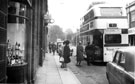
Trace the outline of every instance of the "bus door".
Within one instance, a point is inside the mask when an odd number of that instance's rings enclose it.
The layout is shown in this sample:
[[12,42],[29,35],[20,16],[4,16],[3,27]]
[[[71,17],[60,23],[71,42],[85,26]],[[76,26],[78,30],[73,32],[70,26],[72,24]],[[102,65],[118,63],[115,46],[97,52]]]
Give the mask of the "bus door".
[[95,46],[94,60],[96,62],[103,62],[103,34],[97,34],[99,35],[94,35],[93,38],[93,43]]

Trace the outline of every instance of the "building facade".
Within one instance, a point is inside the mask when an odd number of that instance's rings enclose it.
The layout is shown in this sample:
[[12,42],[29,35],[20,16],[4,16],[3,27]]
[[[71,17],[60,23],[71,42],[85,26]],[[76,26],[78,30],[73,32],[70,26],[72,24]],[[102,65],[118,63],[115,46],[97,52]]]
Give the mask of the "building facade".
[[7,32],[7,20],[8,12],[7,8],[8,10],[7,6],[8,8],[8,3],[7,2],[9,1],[5,0],[0,0],[0,21],[1,19],[0,24],[0,82],[6,82],[7,77],[6,76],[6,67],[7,63],[6,58],[6,46]]
[[[18,52],[18,51],[16,48],[17,45],[20,53],[14,56],[19,56],[26,64],[27,62],[27,66],[25,69],[26,74],[25,83],[30,84],[34,83],[36,72],[39,66],[42,66],[43,60],[45,56],[46,42],[47,42],[46,38],[47,32],[47,27],[48,23],[44,20],[44,15],[47,14],[48,9],[47,0],[0,0],[0,19],[1,17],[0,26],[0,50],[1,48],[0,55],[0,83],[6,83],[8,78],[9,78],[7,74],[7,68],[9,63],[9,59],[7,59]],[[10,64],[15,64],[12,60]],[[8,52],[11,51],[13,52]]]
[[126,8],[128,17],[129,29],[128,31],[129,35],[129,43],[131,46],[135,46],[135,1],[134,1],[130,3],[129,3]]

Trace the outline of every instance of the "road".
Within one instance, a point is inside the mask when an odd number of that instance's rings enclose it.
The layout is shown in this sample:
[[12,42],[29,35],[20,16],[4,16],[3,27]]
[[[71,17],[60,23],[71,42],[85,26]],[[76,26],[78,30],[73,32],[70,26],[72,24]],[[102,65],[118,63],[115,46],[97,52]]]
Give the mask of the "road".
[[73,55],[71,58],[71,63],[68,64],[68,66],[80,81],[81,83],[82,84],[108,84],[108,82],[106,76],[106,68],[105,64],[101,63],[100,64],[98,63],[90,64],[92,65],[88,66],[87,65],[86,61],[82,61],[81,67],[76,66],[76,56]]

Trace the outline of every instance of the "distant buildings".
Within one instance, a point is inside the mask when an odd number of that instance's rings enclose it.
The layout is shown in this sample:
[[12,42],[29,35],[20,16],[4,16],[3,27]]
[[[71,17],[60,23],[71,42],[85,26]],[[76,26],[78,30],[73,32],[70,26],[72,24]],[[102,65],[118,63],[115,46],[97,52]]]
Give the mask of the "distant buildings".
[[130,3],[129,3],[126,8],[128,17],[129,29],[128,31],[129,35],[129,43],[131,46],[135,46],[135,1],[134,1]]

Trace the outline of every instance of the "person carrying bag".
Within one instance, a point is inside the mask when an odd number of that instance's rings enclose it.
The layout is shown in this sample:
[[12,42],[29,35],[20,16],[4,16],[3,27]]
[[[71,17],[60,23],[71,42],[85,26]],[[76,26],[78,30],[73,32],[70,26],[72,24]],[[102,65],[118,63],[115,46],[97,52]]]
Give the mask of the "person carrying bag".
[[67,63],[70,63],[71,59],[70,58],[70,52],[69,43],[71,43],[67,40],[63,43],[65,44],[63,52],[64,64],[64,68],[67,68]]
[[[60,55],[59,60],[60,64],[61,62],[61,68],[64,68],[64,60],[63,55],[64,47],[65,46],[59,45],[58,52],[59,57]],[[63,44],[64,45],[64,41]]]

